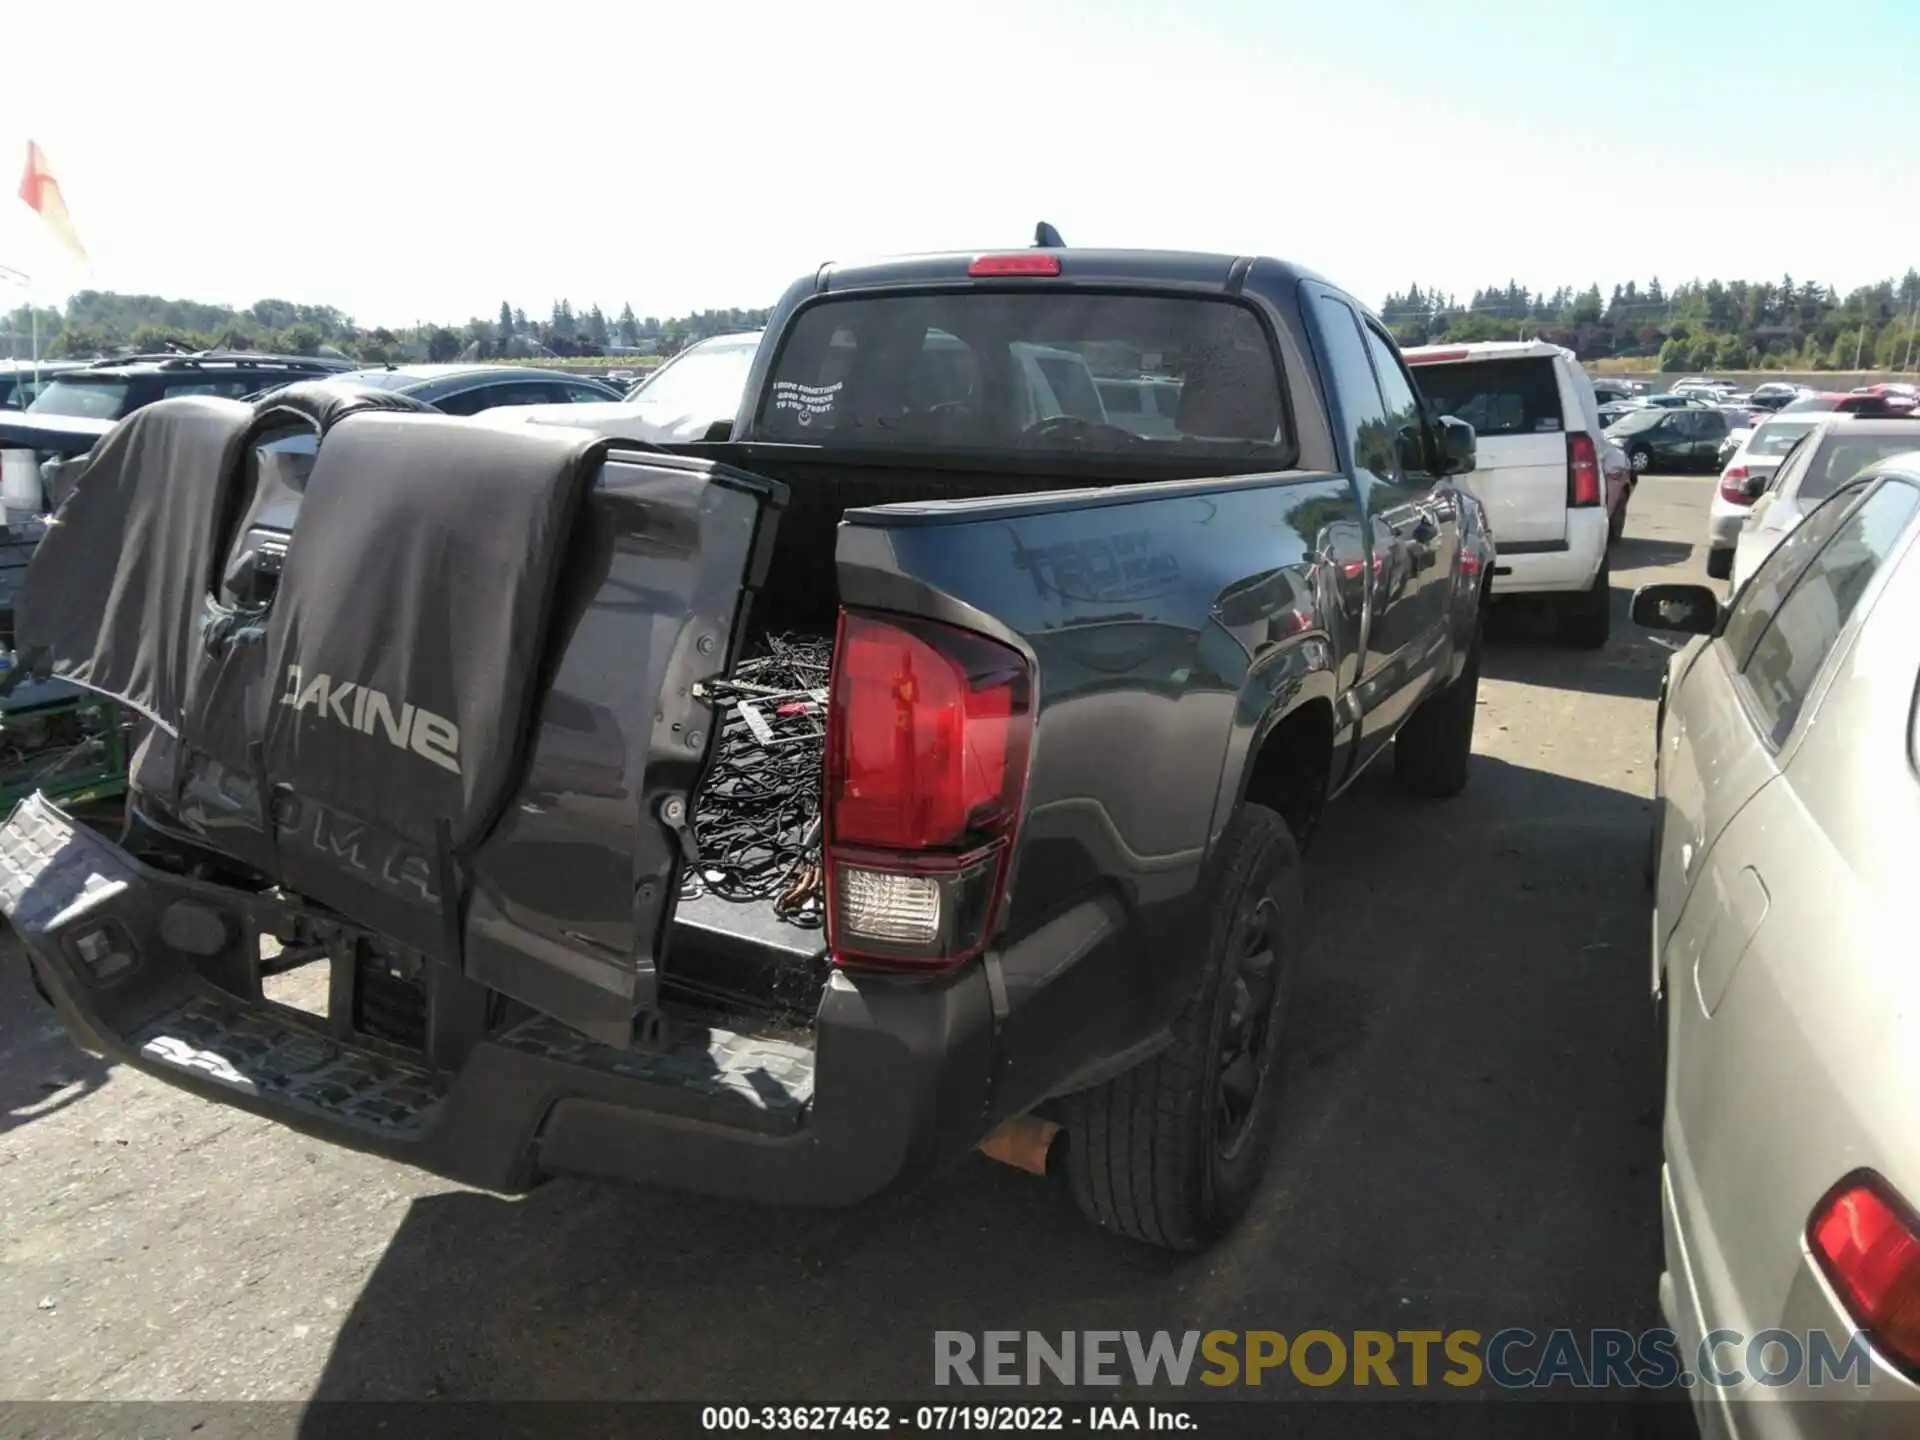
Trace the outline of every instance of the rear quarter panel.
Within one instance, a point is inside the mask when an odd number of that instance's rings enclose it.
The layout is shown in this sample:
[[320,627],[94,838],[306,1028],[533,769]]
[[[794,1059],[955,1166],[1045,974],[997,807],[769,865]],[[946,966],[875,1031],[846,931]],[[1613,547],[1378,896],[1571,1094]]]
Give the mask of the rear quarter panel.
[[[1036,673],[1036,722],[1024,819],[1004,907],[1000,952],[1010,1006],[1003,1034],[1008,1103],[1032,1104],[1093,1057],[1138,1044],[1166,1022],[1204,950],[1193,930],[1193,899],[1209,850],[1237,794],[1250,738],[1278,712],[1314,700],[1332,705],[1338,673],[1360,638],[1362,543],[1350,481],[1338,473],[1293,473],[849,512],[838,543],[841,597],[845,605],[925,614],[993,635],[1029,656]],[[1018,944],[1073,910],[1091,904],[1112,918],[1095,950],[1081,958]]]

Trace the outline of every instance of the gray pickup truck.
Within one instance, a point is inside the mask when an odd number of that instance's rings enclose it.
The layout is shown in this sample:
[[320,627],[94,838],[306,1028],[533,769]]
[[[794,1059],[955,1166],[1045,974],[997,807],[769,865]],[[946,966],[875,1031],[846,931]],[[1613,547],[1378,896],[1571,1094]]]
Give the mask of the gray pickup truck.
[[[924,1176],[980,1147],[1065,1174],[1081,1207],[1108,1229],[1179,1250],[1208,1244],[1247,1208],[1269,1153],[1302,912],[1300,857],[1327,802],[1386,753],[1413,796],[1450,797],[1467,782],[1492,536],[1457,477],[1474,463],[1471,427],[1430,412],[1386,332],[1362,305],[1315,275],[1270,259],[1043,247],[825,267],[793,285],[772,316],[737,419],[699,442],[660,446],[581,426],[450,418],[323,380],[260,401],[165,400],[123,422],[92,456],[31,566],[18,609],[25,661],[148,717],[118,844],[34,796],[0,829],[0,902],[76,1041],[214,1101],[500,1192],[569,1172],[791,1203],[845,1204]],[[779,897],[717,888],[714,775],[754,788],[736,755],[748,666],[797,635],[832,653],[814,683],[769,696],[752,744],[813,744],[778,774],[793,881]],[[1084,377],[1149,382],[1173,411],[1133,430]],[[296,962],[318,977],[304,1004],[277,989]]]

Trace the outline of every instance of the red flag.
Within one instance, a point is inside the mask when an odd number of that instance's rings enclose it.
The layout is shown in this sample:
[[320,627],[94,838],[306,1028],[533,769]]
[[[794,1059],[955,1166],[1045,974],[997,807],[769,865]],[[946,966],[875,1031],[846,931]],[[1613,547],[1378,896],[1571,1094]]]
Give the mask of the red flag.
[[59,241],[84,264],[88,258],[74,228],[65,204],[60,187],[37,144],[29,140],[25,169],[19,190],[19,197],[44,220]]

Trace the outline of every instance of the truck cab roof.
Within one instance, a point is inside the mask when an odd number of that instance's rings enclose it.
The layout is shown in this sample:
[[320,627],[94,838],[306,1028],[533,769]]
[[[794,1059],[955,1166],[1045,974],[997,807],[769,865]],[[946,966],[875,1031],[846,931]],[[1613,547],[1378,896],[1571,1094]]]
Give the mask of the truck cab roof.
[[1033,277],[1061,282],[1115,282],[1198,288],[1223,292],[1237,291],[1250,266],[1258,262],[1273,279],[1327,281],[1308,269],[1279,260],[1199,252],[1128,249],[998,248],[828,263],[799,287],[818,293],[837,290],[936,285],[986,279],[1004,283],[1025,278],[1017,274],[974,275],[969,270],[983,258],[1034,257],[1041,264],[1049,257],[1059,265],[1058,270]]
[[1412,365],[1461,361],[1544,357],[1573,359],[1573,352],[1544,340],[1518,341],[1477,342],[1457,345],[1434,345],[1403,347],[1402,356]]

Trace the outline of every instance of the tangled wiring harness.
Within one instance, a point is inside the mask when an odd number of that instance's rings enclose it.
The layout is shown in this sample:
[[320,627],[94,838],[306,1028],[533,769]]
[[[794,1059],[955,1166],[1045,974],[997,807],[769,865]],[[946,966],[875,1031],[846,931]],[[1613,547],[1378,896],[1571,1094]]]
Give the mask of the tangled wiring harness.
[[692,829],[699,860],[687,870],[683,899],[705,893],[734,902],[771,901],[776,914],[789,923],[814,929],[823,923],[823,890],[820,857],[820,817],[827,692],[832,646],[826,638],[775,636],[765,642],[766,652],[738,663],[730,676],[704,685],[720,724],[715,758],[693,806]]

